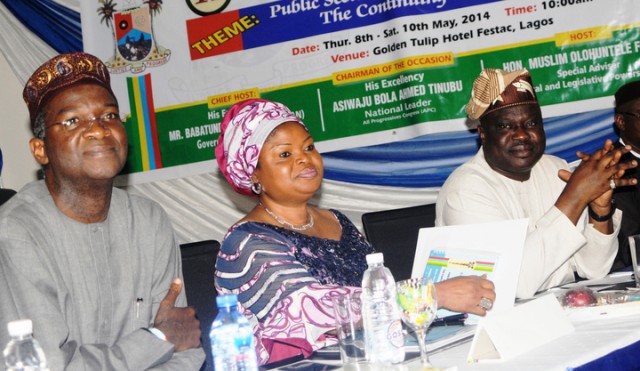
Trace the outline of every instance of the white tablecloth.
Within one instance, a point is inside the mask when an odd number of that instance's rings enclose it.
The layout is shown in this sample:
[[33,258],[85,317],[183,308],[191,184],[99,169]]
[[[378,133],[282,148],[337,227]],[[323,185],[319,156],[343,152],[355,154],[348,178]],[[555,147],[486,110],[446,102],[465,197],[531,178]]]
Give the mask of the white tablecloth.
[[[429,356],[432,364],[437,367],[446,368],[454,366],[459,370],[489,370],[493,371],[508,370],[564,370],[568,368],[577,367],[606,355],[611,352],[640,340],[640,313],[634,315],[608,319],[599,319],[586,322],[574,322],[575,332],[545,344],[511,360],[501,361],[491,361],[475,364],[468,364],[465,360],[472,342],[468,342]],[[640,353],[638,357],[640,368]]]
[[[640,340],[640,312],[636,315],[631,315],[607,319],[605,318],[587,321],[574,322],[575,332],[556,339],[510,360],[500,361],[488,361],[472,364],[467,363],[466,359],[471,345],[471,340],[446,349],[430,353],[429,357],[433,366],[447,371],[461,370],[486,371],[516,370],[521,371],[534,370],[538,371],[565,370],[580,366]],[[389,366],[360,365],[356,368],[345,368],[349,370],[371,370],[380,371],[384,370],[405,371],[422,370],[419,358],[415,358],[399,365]],[[340,361],[326,361],[310,359],[286,366],[286,370],[324,370],[320,367],[308,368],[302,367],[311,363],[322,363],[330,365],[340,365]],[[638,354],[638,364],[640,369],[640,354]]]

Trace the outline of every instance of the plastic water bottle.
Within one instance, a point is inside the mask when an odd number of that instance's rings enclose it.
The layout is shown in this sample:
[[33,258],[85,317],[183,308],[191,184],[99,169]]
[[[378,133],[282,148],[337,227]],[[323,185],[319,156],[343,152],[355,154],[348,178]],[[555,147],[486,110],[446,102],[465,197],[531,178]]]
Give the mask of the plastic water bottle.
[[28,319],[9,322],[7,326],[11,339],[5,348],[3,354],[7,371],[48,371],[44,353],[38,341],[32,337],[32,321]]
[[214,369],[217,371],[257,371],[258,369],[252,327],[244,316],[237,310],[237,295],[233,294],[216,296],[216,302],[218,309],[218,314],[213,322],[210,334],[212,352],[214,363]]
[[389,364],[402,362],[405,358],[404,343],[400,310],[397,301],[397,295],[395,281],[389,269],[385,267],[382,253],[374,253],[366,256],[368,268],[364,273],[362,285],[362,310],[364,323],[366,352],[369,362]]

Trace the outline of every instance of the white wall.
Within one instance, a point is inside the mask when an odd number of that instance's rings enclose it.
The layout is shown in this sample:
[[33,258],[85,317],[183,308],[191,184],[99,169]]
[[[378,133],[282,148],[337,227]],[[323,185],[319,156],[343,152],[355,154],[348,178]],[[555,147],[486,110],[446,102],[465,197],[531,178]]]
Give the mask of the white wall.
[[3,156],[3,165],[1,177],[3,188],[12,188],[17,190],[30,181],[35,180],[39,166],[32,156],[27,143],[32,136],[29,126],[28,110],[22,98],[22,91],[23,87],[14,74],[4,57],[0,52],[0,146]]

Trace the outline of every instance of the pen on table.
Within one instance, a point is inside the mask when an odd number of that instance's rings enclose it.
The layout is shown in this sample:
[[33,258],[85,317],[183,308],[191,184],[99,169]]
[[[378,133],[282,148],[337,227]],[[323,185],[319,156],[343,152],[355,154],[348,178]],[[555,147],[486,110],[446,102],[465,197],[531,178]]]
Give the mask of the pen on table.
[[463,313],[435,319],[431,326],[443,326],[460,325],[464,325],[464,323],[468,316],[466,313]]
[[137,297],[135,305],[136,303],[135,311],[136,319],[140,318],[139,317],[140,311],[140,305],[142,304],[143,300],[143,298],[138,298]]

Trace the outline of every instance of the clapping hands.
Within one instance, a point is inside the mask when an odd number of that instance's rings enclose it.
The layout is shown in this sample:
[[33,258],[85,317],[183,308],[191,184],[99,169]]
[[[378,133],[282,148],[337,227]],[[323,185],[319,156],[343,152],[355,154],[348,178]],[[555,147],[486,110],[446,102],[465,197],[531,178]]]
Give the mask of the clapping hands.
[[636,160],[620,162],[621,157],[631,150],[630,146],[615,148],[611,140],[607,139],[602,148],[589,155],[582,152],[577,152],[577,156],[582,160],[580,164],[573,173],[566,170],[559,170],[559,177],[567,183],[567,184],[555,205],[575,224],[586,207],[590,205],[600,216],[609,213],[614,187],[633,185],[637,183],[636,179],[623,178],[625,171],[638,165]]

